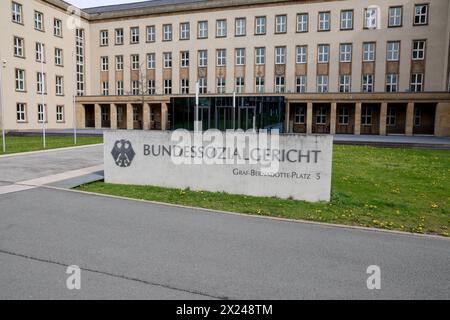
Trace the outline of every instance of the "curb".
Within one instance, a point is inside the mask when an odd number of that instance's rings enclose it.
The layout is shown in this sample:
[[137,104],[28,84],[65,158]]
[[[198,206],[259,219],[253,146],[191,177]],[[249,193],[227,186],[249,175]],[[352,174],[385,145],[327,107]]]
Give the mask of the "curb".
[[102,143],[98,144],[93,144],[77,146],[59,148],[55,148],[44,150],[40,150],[27,152],[23,152],[8,154],[0,155],[0,159],[5,158],[17,156],[30,155],[45,153],[59,151],[73,150],[78,149],[90,147],[101,146],[104,144]]

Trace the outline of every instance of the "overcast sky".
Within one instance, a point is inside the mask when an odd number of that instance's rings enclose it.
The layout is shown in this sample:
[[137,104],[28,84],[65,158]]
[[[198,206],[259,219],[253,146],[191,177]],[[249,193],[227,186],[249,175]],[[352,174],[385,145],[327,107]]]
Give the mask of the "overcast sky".
[[96,0],[94,1],[90,0],[66,0],[66,2],[68,2],[80,8],[94,7],[101,6],[117,4],[145,1],[143,0]]

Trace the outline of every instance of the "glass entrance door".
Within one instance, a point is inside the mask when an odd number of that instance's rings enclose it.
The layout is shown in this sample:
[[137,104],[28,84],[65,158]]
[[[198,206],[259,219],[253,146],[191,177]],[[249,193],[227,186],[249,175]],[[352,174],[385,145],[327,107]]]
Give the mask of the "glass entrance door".
[[240,129],[247,130],[254,129],[256,126],[256,107],[241,107],[240,110]]
[[218,107],[217,110],[217,114],[216,125],[217,129],[225,131],[225,130],[229,129],[233,129],[233,107]]

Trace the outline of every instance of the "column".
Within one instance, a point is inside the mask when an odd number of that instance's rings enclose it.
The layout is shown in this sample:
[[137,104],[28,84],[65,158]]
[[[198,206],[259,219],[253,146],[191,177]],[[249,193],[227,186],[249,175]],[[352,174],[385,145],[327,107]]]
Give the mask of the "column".
[[307,105],[307,134],[312,134],[312,128],[313,120],[312,122],[313,116],[313,104],[312,102],[308,102]]
[[336,120],[337,104],[336,102],[332,102],[331,104],[330,117],[330,134],[333,135],[336,133]]
[[412,136],[413,134],[413,130],[414,112],[414,104],[413,102],[409,102],[407,106],[406,115],[405,136]]
[[361,133],[361,113],[362,103],[360,102],[356,102],[355,107],[355,123],[354,134],[356,135],[360,135]]
[[161,130],[164,131],[168,130],[168,108],[167,103],[162,103],[161,108]]
[[290,102],[286,102],[285,119],[285,133],[289,133],[291,132],[290,127]]
[[435,134],[436,136],[445,137],[449,137],[450,135],[450,103],[446,102],[441,102],[436,105],[435,125]]
[[132,130],[134,129],[133,112],[133,105],[129,103],[127,105],[127,111],[126,109],[127,115],[126,117],[127,121],[127,130]]
[[150,106],[148,103],[144,103],[143,106],[143,130],[150,130]]
[[116,130],[118,126],[117,121],[117,105],[115,104],[110,104],[110,118],[111,128],[112,130]]
[[382,135],[386,135],[387,133],[386,127],[387,117],[387,102],[383,102],[381,105],[380,110],[380,115],[379,134]]
[[101,117],[101,108],[100,104],[95,104],[94,108],[95,114],[95,129],[100,129],[102,128]]
[[86,128],[85,119],[85,108],[83,104],[77,103],[76,104],[76,126],[78,129],[82,129]]

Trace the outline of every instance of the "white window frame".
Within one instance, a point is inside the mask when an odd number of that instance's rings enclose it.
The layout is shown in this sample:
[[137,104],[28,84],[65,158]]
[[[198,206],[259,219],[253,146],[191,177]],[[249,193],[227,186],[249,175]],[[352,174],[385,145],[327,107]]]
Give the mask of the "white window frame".
[[373,111],[371,107],[365,106],[363,106],[361,110],[361,125],[364,126],[371,126],[372,124]]
[[319,12],[318,17],[319,20],[318,25],[318,31],[330,31],[331,26],[330,22],[331,18],[331,14],[329,11],[325,11],[323,12]]
[[102,84],[102,95],[104,96],[108,96],[109,94],[109,82],[107,81],[103,81]]
[[100,46],[108,46],[109,44],[109,31],[107,30],[101,30],[100,33]]
[[44,31],[44,14],[41,12],[35,10],[34,13],[34,26],[35,30],[42,31]]
[[276,25],[275,26],[275,32],[276,34],[285,33],[287,32],[287,15],[277,15],[275,18]]
[[184,23],[180,23],[180,40],[189,40],[190,38],[190,23],[188,22],[182,22]]
[[236,65],[245,65],[245,48],[236,48],[235,53],[235,57],[236,55],[235,61]]
[[308,32],[309,28],[309,14],[307,13],[300,13],[298,14],[297,15],[297,19],[296,32],[301,33]]
[[156,29],[155,25],[151,25],[146,27],[146,41],[147,43],[151,43],[156,41]]
[[[424,25],[428,24],[429,6],[428,4],[416,4],[414,8],[414,25]],[[425,13],[421,12],[421,10],[417,10],[422,8],[425,8]]]
[[154,53],[148,53],[147,56],[147,69],[152,70],[152,69],[156,69],[156,54]]
[[413,92],[423,92],[424,88],[424,74],[422,73],[413,73],[411,74],[410,91]]
[[218,38],[222,38],[227,36],[227,20],[223,19],[218,19],[220,20],[216,20],[216,37]]
[[131,70],[139,70],[140,68],[140,55],[138,54],[132,54],[131,57]]
[[207,79],[206,77],[202,77],[198,79],[199,87],[199,93],[202,94],[206,94],[207,92]]
[[36,61],[39,62],[44,62],[44,64],[46,60],[45,49],[45,44],[40,42],[36,42]]
[[258,65],[265,65],[265,54],[266,48],[264,47],[257,47],[259,48],[255,48],[255,64]]
[[22,4],[16,2],[12,2],[12,21],[16,23],[23,24],[23,9]]
[[63,96],[64,94],[64,80],[63,76],[56,75],[55,78],[55,95],[59,96]]
[[246,36],[246,18],[236,18],[235,21],[235,36]]
[[153,79],[149,79],[147,82],[147,91],[149,95],[153,95],[156,94],[156,81]]
[[245,78],[243,77],[236,77],[235,80],[235,92],[239,94],[242,93],[244,93],[245,87]]
[[45,104],[39,103],[38,106],[38,123],[48,122],[47,121],[47,115],[46,117],[47,110],[47,106]]
[[374,29],[378,28],[378,16],[379,12],[378,8],[373,7],[369,7],[364,10],[364,29]]
[[305,75],[298,75],[300,76],[296,76],[296,93],[306,93],[307,87],[307,76]]
[[339,78],[339,92],[342,93],[347,93],[351,92],[351,76],[349,75],[340,75]]
[[55,48],[55,65],[58,66],[63,66],[63,49],[59,48]]
[[216,66],[221,67],[227,66],[226,65],[226,49],[217,49],[216,52]]
[[172,79],[164,79],[163,83],[164,85],[164,94],[172,94]]
[[164,69],[168,69],[172,68],[172,53],[170,52],[164,52],[163,55],[163,63]]
[[263,76],[259,76],[255,77],[255,87],[256,93],[264,93],[265,91],[265,77]]
[[109,71],[109,57],[107,56],[103,56],[99,59],[101,59],[101,71],[105,72],[108,71]]
[[15,69],[15,90],[20,92],[24,92],[26,89],[26,74],[24,69]]
[[14,36],[14,56],[23,58],[24,56],[24,39],[20,37]]
[[16,103],[16,121],[20,123],[21,122],[26,122],[27,120],[26,104],[24,103]]
[[180,53],[181,57],[181,68],[188,68],[190,65],[190,55],[189,51],[183,51]]
[[207,39],[208,37],[208,21],[199,21],[198,24],[198,39]]
[[181,92],[179,93],[184,94],[189,94],[189,79],[183,78],[181,79],[180,80],[180,88]]
[[294,123],[297,124],[305,124],[306,122],[306,107],[304,106],[298,106],[298,104],[295,108],[294,113]]
[[390,92],[390,93],[394,92],[398,92],[398,74],[387,74],[386,77],[386,92]]
[[140,41],[140,28],[138,27],[130,27],[130,43],[133,44],[138,44]]
[[286,47],[282,46],[280,47],[276,47],[275,50],[275,64],[279,65],[283,65],[286,64]]
[[387,61],[399,61],[400,59],[400,50],[401,42],[399,41],[388,41],[387,44]]
[[123,45],[124,43],[124,29],[122,28],[118,28],[116,29],[115,30],[115,45]]
[[398,27],[402,26],[403,7],[399,6],[393,6],[395,7],[390,7],[388,13],[388,27]]
[[363,62],[371,62],[375,61],[376,57],[376,43],[374,42],[364,42],[363,45]]
[[216,81],[217,84],[216,89],[218,94],[224,94],[226,91],[226,81],[224,77],[218,77]]
[[375,81],[374,76],[373,74],[363,74],[362,77],[362,83],[361,81],[362,87],[362,92],[365,93],[370,93],[374,92],[374,85]]
[[267,22],[266,16],[259,16],[255,18],[255,35],[262,35],[266,34],[266,20]]
[[308,49],[307,45],[301,45],[296,47],[296,64],[306,64],[307,62],[307,54],[308,56],[307,47]]
[[280,75],[275,77],[275,93],[285,93],[286,89],[286,79],[284,75]]
[[419,60],[423,60],[425,59],[426,49],[426,40],[413,40],[412,53],[412,60],[418,61]]
[[63,123],[65,120],[65,110],[64,105],[56,105],[56,122],[59,123]]
[[118,55],[115,57],[116,63],[116,71],[123,71],[124,69],[124,56],[122,55]]
[[318,45],[318,63],[328,63],[329,61],[329,57],[330,45],[326,44],[322,44]]
[[349,107],[345,106],[341,106],[343,107],[338,108],[338,112],[337,117],[338,125],[349,125],[350,113]]
[[163,27],[163,41],[172,41],[173,32],[172,28],[172,24],[164,24]]
[[124,94],[124,82],[121,80],[120,80],[116,82],[116,91],[118,96],[123,96]]
[[327,93],[328,91],[328,85],[329,79],[328,75],[318,75],[317,78],[317,92],[320,93]]
[[42,93],[46,94],[46,74],[41,72],[37,72],[37,82],[36,80],[37,88],[37,92],[38,94],[42,94]]
[[350,63],[352,59],[352,44],[348,43],[342,43],[344,44],[340,44],[340,62],[343,63]]
[[326,125],[327,123],[327,108],[324,106],[318,106],[315,113],[315,124],[320,125]]
[[341,12],[340,19],[341,17],[340,25],[340,29],[343,30],[352,30],[353,28],[353,19],[354,11],[352,10],[342,10]]
[[208,64],[208,54],[207,50],[198,50],[198,67],[201,67],[206,68]]
[[53,28],[54,32],[54,36],[58,37],[62,37],[63,35],[62,20],[55,18],[54,19],[54,23]]

